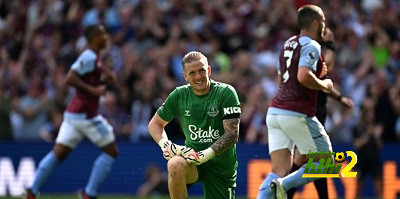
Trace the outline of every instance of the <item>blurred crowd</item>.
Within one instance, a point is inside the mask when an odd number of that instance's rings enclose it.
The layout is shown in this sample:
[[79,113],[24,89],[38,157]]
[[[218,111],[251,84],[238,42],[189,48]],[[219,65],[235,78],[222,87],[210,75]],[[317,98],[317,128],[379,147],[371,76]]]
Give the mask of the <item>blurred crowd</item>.
[[[329,113],[326,128],[334,142],[352,143],[361,133],[388,142],[400,142],[400,0],[220,0],[216,1],[198,0],[0,0],[0,140],[54,142],[63,116],[63,112],[75,91],[64,84],[64,79],[69,68],[87,44],[81,33],[86,26],[94,24],[104,24],[110,34],[110,45],[102,55],[105,65],[116,72],[118,76],[117,84],[109,87],[108,94],[101,98],[100,111],[111,123],[118,139],[136,142],[151,139],[147,131],[147,123],[172,89],[185,83],[182,74],[181,60],[186,53],[193,50],[202,51],[207,57],[212,69],[212,78],[233,85],[238,92],[242,106],[240,140],[249,143],[267,143],[267,132],[265,117],[269,102],[277,91],[277,54],[284,41],[299,32],[296,19],[298,7],[312,2],[323,8],[327,21],[326,25],[332,29],[335,35],[336,55],[334,70],[329,71],[336,87],[355,102],[355,109],[346,111],[334,100],[328,100]],[[169,137],[183,138],[177,120],[168,124]]]

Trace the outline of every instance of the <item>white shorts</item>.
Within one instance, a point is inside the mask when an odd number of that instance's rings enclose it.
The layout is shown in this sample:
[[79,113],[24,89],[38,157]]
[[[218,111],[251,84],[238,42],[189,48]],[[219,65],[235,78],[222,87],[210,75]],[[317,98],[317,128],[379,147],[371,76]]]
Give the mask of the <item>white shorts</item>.
[[329,137],[321,123],[320,123],[316,117],[309,117],[295,116],[285,115],[268,114],[266,119],[268,128],[269,152],[270,153],[274,151],[287,148],[293,153],[294,147],[296,145],[302,155],[306,154],[310,151],[314,152],[323,151],[323,152],[332,151],[332,146]]
[[64,113],[64,120],[61,125],[58,136],[57,137],[56,142],[67,146],[73,148],[77,146],[84,137],[87,137],[92,143],[96,144],[100,148],[112,143],[115,139],[112,126],[108,122],[101,114],[89,119],[86,119],[84,114]]

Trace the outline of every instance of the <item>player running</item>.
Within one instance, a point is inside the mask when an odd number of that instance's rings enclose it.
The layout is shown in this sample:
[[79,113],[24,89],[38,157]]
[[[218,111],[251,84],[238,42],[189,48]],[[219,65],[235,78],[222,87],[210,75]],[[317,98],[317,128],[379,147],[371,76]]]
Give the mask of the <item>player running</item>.
[[[325,31],[325,15],[320,7],[313,5],[306,5],[299,9],[297,15],[298,24],[300,29],[300,34],[292,37],[286,41],[280,53],[278,65],[280,83],[278,93],[273,99],[268,110],[267,117],[269,151],[271,158],[272,166],[272,170],[261,185],[259,191],[257,199],[275,198],[285,198],[287,190],[307,183],[316,180],[316,178],[301,178],[305,168],[305,164],[296,171],[289,175],[293,161],[292,153],[295,145],[297,146],[301,155],[305,155],[310,151],[314,152],[321,151],[332,151],[330,139],[322,125],[315,116],[317,101],[317,90],[321,90],[327,93],[331,93],[333,89],[333,83],[331,79],[318,79],[326,75],[326,66],[321,56],[321,47],[318,41],[322,41]],[[315,164],[319,165],[318,158],[314,158]]]
[[76,94],[68,106],[64,114],[64,120],[60,128],[56,143],[53,149],[39,163],[33,183],[23,196],[22,198],[33,199],[39,194],[39,190],[45,183],[54,170],[69,154],[80,142],[85,136],[103,151],[97,158],[94,163],[89,180],[84,190],[79,191],[78,196],[84,199],[89,199],[96,198],[97,192],[100,185],[108,175],[114,163],[118,152],[112,127],[103,116],[98,113],[99,96],[106,94],[106,83],[114,83],[116,78],[114,73],[105,70],[99,55],[100,51],[106,47],[108,37],[104,27],[100,25],[92,25],[85,29],[85,36],[88,42],[88,49],[82,52],[71,68],[66,78],[66,83],[76,88]]

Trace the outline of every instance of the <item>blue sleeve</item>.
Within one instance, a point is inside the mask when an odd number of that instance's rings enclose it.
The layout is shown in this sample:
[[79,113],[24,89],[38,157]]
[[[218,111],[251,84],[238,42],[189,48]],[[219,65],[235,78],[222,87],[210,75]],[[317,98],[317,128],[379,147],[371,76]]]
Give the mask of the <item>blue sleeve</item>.
[[87,73],[92,72],[95,68],[95,63],[96,57],[90,56],[89,54],[83,53],[72,65],[71,69],[75,71],[81,76]]
[[299,63],[299,67],[304,67],[302,66],[308,67],[314,71],[316,71],[317,67],[317,62],[319,59],[321,52],[320,46],[317,45],[312,42],[311,42],[301,47],[301,49]]

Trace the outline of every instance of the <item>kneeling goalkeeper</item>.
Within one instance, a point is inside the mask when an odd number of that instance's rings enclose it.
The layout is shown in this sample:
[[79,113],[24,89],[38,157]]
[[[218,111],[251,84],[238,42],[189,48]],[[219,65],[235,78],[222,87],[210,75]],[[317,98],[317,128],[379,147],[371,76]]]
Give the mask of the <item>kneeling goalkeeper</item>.
[[[163,105],[158,110],[148,125],[149,133],[162,149],[164,158],[168,160],[168,185],[171,199],[183,199],[188,198],[187,187],[198,182],[202,182],[204,190],[204,198],[209,199],[231,199],[235,198],[235,194],[237,171],[237,167],[236,142],[238,141],[240,116],[241,111],[238,96],[234,88],[227,84],[210,80],[211,69],[205,56],[199,52],[192,51],[185,55],[182,61],[183,73],[184,78],[189,84],[178,87],[170,93]],[[185,146],[180,146],[173,143],[169,140],[163,128],[175,117],[179,117],[181,126],[185,136]]]

